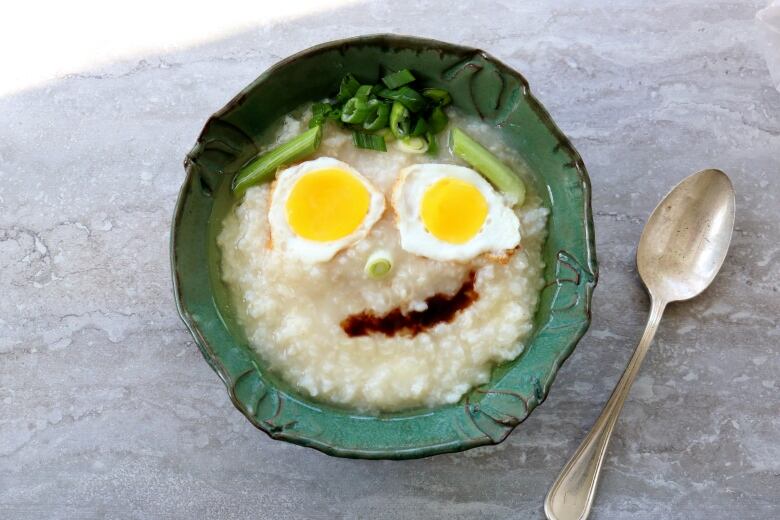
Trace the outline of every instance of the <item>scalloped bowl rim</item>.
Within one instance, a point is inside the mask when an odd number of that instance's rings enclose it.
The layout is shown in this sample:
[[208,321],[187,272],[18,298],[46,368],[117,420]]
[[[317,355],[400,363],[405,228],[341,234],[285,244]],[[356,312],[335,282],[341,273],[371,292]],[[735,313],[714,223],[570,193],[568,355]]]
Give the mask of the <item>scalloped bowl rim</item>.
[[[370,450],[337,446],[306,437],[286,437],[277,433],[255,418],[237,397],[228,371],[203,335],[193,316],[185,306],[178,276],[175,247],[177,226],[184,206],[187,190],[192,180],[193,170],[187,167],[190,154],[184,160],[186,174],[179,191],[173,214],[169,245],[173,290],[178,314],[195,341],[205,359],[226,386],[231,402],[252,424],[273,439],[282,440],[320,451],[333,456],[364,459],[408,459],[461,451],[481,446],[499,444],[547,398],[550,386],[554,380],[561,365],[570,355],[590,325],[592,292],[598,282],[599,269],[596,254],[591,199],[592,190],[589,176],[580,155],[543,106],[531,92],[529,84],[523,75],[490,54],[478,48],[454,44],[433,39],[402,35],[379,33],[334,40],[303,49],[273,64],[245,87],[221,108],[212,114],[205,124],[229,111],[237,101],[280,69],[303,57],[355,44],[377,43],[404,48],[423,47],[440,51],[449,51],[479,55],[516,78],[524,89],[524,96],[547,128],[560,144],[574,159],[574,166],[579,177],[584,199],[583,211],[586,259],[591,281],[586,283],[585,318],[580,329],[574,333],[564,351],[550,366],[540,398],[526,407],[526,413],[518,422],[511,424],[503,435],[496,439],[489,437],[452,440],[448,442],[403,448]],[[297,397],[287,395],[294,400],[300,401]]]

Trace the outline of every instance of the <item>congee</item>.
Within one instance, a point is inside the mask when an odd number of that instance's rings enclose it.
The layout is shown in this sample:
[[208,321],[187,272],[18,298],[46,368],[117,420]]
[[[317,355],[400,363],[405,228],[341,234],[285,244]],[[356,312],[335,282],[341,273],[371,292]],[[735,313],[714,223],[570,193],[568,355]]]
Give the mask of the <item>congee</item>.
[[384,77],[378,84],[364,85],[348,74],[334,97],[286,116],[272,144],[237,173],[232,186],[237,202],[225,218],[217,241],[222,254],[221,274],[234,299],[240,323],[264,364],[310,398],[373,413],[457,402],[470,388],[487,382],[494,365],[518,357],[529,337],[543,281],[541,253],[548,211],[527,181],[527,169],[520,155],[502,144],[493,128],[452,108],[447,91],[418,85],[413,72],[402,70]]

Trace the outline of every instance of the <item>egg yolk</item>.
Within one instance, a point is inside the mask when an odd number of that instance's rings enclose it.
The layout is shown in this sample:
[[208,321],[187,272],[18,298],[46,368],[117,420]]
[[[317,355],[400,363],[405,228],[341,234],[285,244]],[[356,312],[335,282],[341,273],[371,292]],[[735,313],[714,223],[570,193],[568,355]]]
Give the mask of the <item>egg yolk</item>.
[[439,180],[430,186],[425,192],[422,198],[420,211],[423,222],[426,228],[432,235],[441,240],[453,244],[461,244],[467,242],[479,232],[486,218],[488,211],[488,205],[483,195],[475,186],[470,183],[459,179],[447,177]]
[[306,239],[323,242],[332,241],[348,236],[356,230],[364,219],[368,211],[370,202],[370,193],[361,181],[349,172],[336,168],[328,168],[307,173],[298,180],[293,187],[286,202],[286,212],[288,223],[294,232],[299,236]]

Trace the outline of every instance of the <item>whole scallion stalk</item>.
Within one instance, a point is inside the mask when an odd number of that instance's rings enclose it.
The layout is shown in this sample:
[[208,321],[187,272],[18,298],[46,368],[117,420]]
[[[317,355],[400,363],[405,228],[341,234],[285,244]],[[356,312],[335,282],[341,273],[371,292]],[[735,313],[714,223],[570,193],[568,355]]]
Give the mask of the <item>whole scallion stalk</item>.
[[452,152],[471,165],[499,190],[504,193],[513,205],[521,206],[524,202],[526,190],[523,181],[507,166],[488,150],[458,128],[453,128],[450,134],[450,145]]
[[232,191],[237,195],[243,194],[249,186],[272,180],[278,168],[304,158],[314,153],[319,146],[322,135],[322,126],[317,126],[308,130],[296,137],[256,157],[245,164],[238,172],[232,183]]

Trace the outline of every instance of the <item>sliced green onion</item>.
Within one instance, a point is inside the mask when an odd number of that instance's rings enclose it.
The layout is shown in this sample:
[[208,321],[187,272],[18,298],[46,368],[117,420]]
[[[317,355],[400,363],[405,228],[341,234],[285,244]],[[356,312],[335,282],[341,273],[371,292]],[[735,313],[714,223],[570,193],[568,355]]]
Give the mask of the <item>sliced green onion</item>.
[[314,128],[314,127],[322,125],[328,117],[332,109],[328,103],[314,103],[312,106],[312,117],[309,123],[309,128]]
[[254,158],[244,165],[238,172],[232,183],[232,191],[238,195],[243,194],[247,188],[253,185],[271,180],[279,167],[299,160],[313,153],[319,146],[322,135],[322,126],[317,126],[282,144]]
[[322,102],[312,104],[312,112],[314,116],[327,114],[331,109],[331,104]]
[[448,91],[440,88],[425,88],[422,92],[423,96],[431,100],[439,106],[445,106],[451,103],[452,99]]
[[397,72],[384,76],[381,81],[390,89],[395,89],[412,82],[416,79],[408,69],[403,69]]
[[352,135],[354,145],[359,148],[384,152],[386,151],[386,144],[384,138],[380,135],[366,133],[357,130],[353,130]]
[[331,109],[328,113],[326,117],[331,120],[338,121],[340,121],[342,113],[342,107],[337,107],[333,105],[331,105]]
[[392,106],[390,114],[390,128],[394,136],[399,139],[407,136],[410,131],[410,116],[409,111],[400,101],[395,101]]
[[430,155],[434,156],[438,154],[438,144],[437,140],[436,135],[430,132],[426,132],[426,140],[428,144],[428,149],[426,153]]
[[433,107],[433,109],[428,120],[428,127],[432,133],[436,134],[440,132],[445,129],[448,123],[448,117],[444,111],[440,106]]
[[364,130],[376,131],[387,127],[389,121],[390,111],[390,107],[387,103],[374,99],[367,102],[371,111],[363,123]]
[[396,144],[397,148],[405,153],[422,154],[428,150],[429,146],[427,141],[421,137],[410,137],[398,140]]
[[488,150],[458,128],[453,128],[450,134],[450,146],[453,153],[461,158],[472,166],[497,188],[507,196],[513,205],[522,205],[525,198],[525,186],[522,180],[507,166]]
[[386,127],[374,133],[377,135],[381,136],[385,139],[385,143],[394,141],[396,139],[390,128]]
[[407,86],[404,86],[398,89],[399,95],[398,100],[406,106],[411,112],[417,112],[426,107],[425,99],[415,90]]
[[413,89],[407,86],[402,87],[394,90],[386,89],[382,89],[377,92],[377,96],[400,102],[412,112],[417,112],[425,108],[426,102],[422,95]]
[[388,275],[391,271],[393,266],[392,256],[387,250],[377,250],[370,255],[366,262],[364,269],[365,274],[370,278],[375,279],[379,279]]
[[357,99],[367,100],[372,90],[372,85],[361,85],[356,91],[354,95]]
[[415,124],[412,128],[410,135],[412,137],[416,137],[424,135],[428,130],[428,125],[423,117],[421,117],[416,120]]
[[343,78],[341,82],[337,96],[337,100],[342,103],[353,97],[356,93],[358,89],[361,85],[354,77],[352,74],[346,74]]
[[355,97],[351,97],[345,104],[342,110],[341,121],[353,124],[361,124],[364,122],[371,112],[368,101]]

